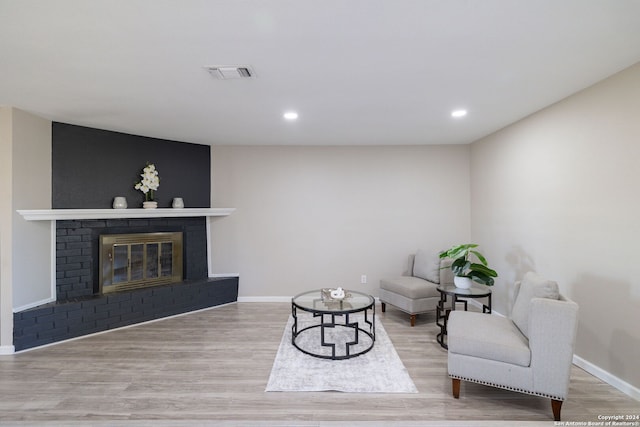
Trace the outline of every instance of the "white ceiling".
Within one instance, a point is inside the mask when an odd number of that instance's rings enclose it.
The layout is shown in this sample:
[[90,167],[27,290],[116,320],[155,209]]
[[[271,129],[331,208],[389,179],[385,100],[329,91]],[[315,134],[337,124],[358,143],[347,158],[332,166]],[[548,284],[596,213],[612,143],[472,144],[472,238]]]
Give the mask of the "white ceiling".
[[[640,61],[640,0],[113,0],[0,0],[0,105],[13,106],[56,121],[161,138],[207,144],[363,145],[368,144],[455,144],[472,142],[629,66]],[[215,80],[203,67],[210,65],[250,65],[258,76],[253,80]],[[450,110],[463,107],[470,111],[465,119],[451,119]],[[294,122],[284,121],[281,114],[296,109],[300,118]]]

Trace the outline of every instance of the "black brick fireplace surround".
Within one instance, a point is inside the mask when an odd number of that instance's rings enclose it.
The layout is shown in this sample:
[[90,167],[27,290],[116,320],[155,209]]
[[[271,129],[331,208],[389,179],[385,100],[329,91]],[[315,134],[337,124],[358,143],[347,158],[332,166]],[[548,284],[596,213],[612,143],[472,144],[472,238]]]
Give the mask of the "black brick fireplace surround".
[[[20,312],[14,314],[14,346],[17,351],[98,332],[237,301],[238,277],[207,278],[206,219],[200,218],[167,218],[61,221],[56,221],[56,281],[57,301]],[[179,283],[101,295],[97,293],[98,273],[98,243],[100,234],[116,234],[160,231],[183,231],[184,282]]]
[[117,234],[163,232],[183,232],[183,249],[184,271],[183,277],[187,280],[199,280],[207,277],[207,261],[206,222],[205,217],[180,217],[174,218],[119,219],[105,220],[56,221],[56,288],[58,301],[65,301],[73,298],[91,296],[98,293],[99,273],[99,236],[105,234]]
[[[56,279],[57,301],[20,312],[14,314],[14,346],[17,351],[54,342],[187,312],[236,301],[238,292],[238,277],[207,278],[206,226],[205,218],[151,218],[139,219],[56,221]],[[100,234],[116,234],[160,231],[183,231],[184,281],[180,283],[103,295],[97,294],[98,272],[98,243]]]

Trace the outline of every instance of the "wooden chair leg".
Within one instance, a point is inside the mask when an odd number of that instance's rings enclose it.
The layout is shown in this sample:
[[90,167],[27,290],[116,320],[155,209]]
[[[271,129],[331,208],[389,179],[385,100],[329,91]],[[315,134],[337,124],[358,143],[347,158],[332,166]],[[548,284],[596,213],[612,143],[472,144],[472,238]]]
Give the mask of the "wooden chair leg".
[[416,316],[418,315],[414,314],[411,314],[410,317],[410,323],[412,327],[415,326]]
[[457,399],[459,398],[460,390],[461,379],[452,378],[452,389],[453,397]]
[[552,399],[551,401],[552,409],[555,421],[561,421],[561,407],[564,401],[560,401]]
[[384,313],[386,310],[386,303],[382,302],[381,303],[381,311]]

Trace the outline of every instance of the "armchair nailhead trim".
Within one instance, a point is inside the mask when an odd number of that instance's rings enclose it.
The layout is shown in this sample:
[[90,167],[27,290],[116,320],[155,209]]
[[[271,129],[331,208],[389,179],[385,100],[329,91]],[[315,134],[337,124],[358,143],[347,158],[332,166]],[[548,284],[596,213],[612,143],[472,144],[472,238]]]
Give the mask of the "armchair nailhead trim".
[[548,398],[564,402],[565,398],[551,395],[543,393],[533,392],[526,390],[498,384],[489,382],[472,379],[450,374],[450,378],[458,379],[463,381],[472,382],[504,389],[537,396]]

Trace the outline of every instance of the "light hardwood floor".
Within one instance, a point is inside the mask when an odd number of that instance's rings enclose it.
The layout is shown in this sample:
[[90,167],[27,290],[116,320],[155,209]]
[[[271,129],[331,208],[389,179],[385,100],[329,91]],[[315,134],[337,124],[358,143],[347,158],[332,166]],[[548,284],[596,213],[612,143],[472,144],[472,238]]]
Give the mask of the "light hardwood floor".
[[[553,425],[549,400],[479,385],[463,383],[460,400],[452,399],[445,351],[435,341],[436,328],[433,315],[420,315],[414,328],[410,327],[408,316],[390,307],[383,314],[377,306],[377,314],[419,391],[415,394],[356,394],[333,392],[298,393],[268,393],[264,391],[290,310],[288,303],[236,303],[208,310],[88,337],[0,358],[0,423],[14,425],[330,425],[356,424],[364,421],[368,425],[496,425],[495,419],[521,425],[526,421],[538,425]],[[569,397],[562,407],[563,421],[598,421],[598,415],[640,414],[640,403],[574,366]]]

